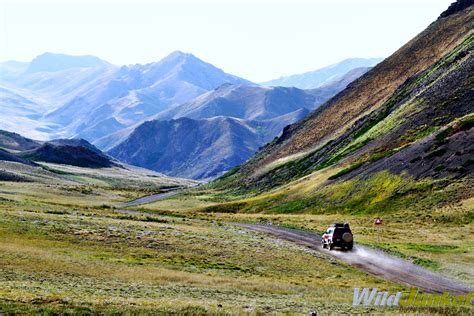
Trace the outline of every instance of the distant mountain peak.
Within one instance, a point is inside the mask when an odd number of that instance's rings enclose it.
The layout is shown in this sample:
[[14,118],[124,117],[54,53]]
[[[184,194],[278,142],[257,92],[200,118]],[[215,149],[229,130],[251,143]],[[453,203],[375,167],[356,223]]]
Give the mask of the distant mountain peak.
[[176,50],[171,53],[165,57],[160,61],[160,63],[164,62],[177,63],[182,63],[188,61],[195,61],[203,63],[205,62],[203,61],[194,55],[190,53],[186,53],[179,50]]
[[29,66],[26,71],[27,73],[42,72],[54,72],[74,68],[83,68],[103,66],[110,65],[109,63],[97,57],[90,55],[75,56],[59,53],[46,52],[40,55],[39,55],[32,60]]
[[170,58],[183,57],[196,57],[193,54],[184,52],[179,50],[175,50],[166,57],[164,58],[172,57]]
[[344,75],[349,71],[355,68],[366,67],[372,67],[382,61],[382,58],[347,58],[337,63],[315,70],[293,75],[287,76],[261,83],[261,85],[268,86],[273,86],[294,87],[302,89],[312,89],[317,88],[335,79]]

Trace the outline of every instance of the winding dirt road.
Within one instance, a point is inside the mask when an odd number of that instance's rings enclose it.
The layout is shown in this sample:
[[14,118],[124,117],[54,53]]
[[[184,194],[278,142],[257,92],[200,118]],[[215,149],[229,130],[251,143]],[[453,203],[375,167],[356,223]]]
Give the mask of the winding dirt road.
[[381,251],[364,246],[358,245],[354,245],[353,250],[349,251],[334,250],[330,251],[322,248],[320,242],[321,236],[317,234],[298,230],[283,228],[276,226],[260,224],[253,224],[231,223],[246,229],[271,235],[317,251],[323,252],[359,269],[381,278],[405,285],[414,286],[426,292],[435,293],[465,294],[474,291],[474,289],[457,281],[452,280],[402,259],[388,255]]
[[125,202],[117,206],[124,208],[132,206],[137,206],[143,204],[149,203],[166,198],[173,196],[179,193],[179,191],[177,190],[172,190],[174,191],[169,191],[167,192],[150,195],[139,198],[131,201]]
[[[458,281],[451,280],[437,273],[428,270],[405,260],[387,254],[382,251],[360,245],[355,244],[353,249],[350,251],[335,250],[331,251],[322,248],[320,242],[321,236],[315,233],[269,225],[261,224],[254,224],[232,223],[234,225],[253,231],[267,234],[318,251],[322,252],[361,270],[384,279],[392,281],[401,284],[416,287],[426,292],[435,293],[465,294],[469,292],[474,292],[474,288],[468,286]],[[170,197],[177,194],[180,190],[176,190],[153,195],[147,196],[121,204],[120,207],[128,207],[148,203]],[[134,210],[116,210],[117,212],[130,213],[142,213]]]

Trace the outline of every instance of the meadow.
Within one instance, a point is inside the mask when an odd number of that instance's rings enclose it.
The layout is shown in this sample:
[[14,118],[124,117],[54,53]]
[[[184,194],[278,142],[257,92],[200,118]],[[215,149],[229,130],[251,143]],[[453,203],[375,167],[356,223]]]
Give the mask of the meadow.
[[[115,202],[116,191],[105,195],[103,191],[79,192],[67,187],[55,188],[38,186],[35,191],[27,184],[0,183],[0,251],[1,272],[0,309],[7,312],[50,312],[67,310],[79,313],[103,311],[112,313],[120,311],[212,313],[307,312],[311,310],[352,309],[350,305],[353,286],[381,287],[394,290],[400,287],[367,275],[321,254],[272,238],[248,232],[218,220],[178,214],[160,215],[127,214],[98,204],[95,197],[100,196],[107,205]],[[49,199],[54,193],[57,198],[53,204]],[[16,186],[16,193],[12,194],[12,186]]]
[[[60,175],[64,181],[56,184],[49,180],[31,182],[0,182],[0,311],[8,314],[57,313],[78,314],[143,314],[174,313],[194,315],[211,314],[256,314],[271,313],[298,314],[314,311],[329,313],[400,313],[398,309],[351,306],[354,287],[375,287],[393,292],[409,288],[367,274],[322,253],[262,234],[234,226],[232,222],[261,222],[320,232],[334,221],[349,221],[353,228],[357,242],[384,249],[391,253],[472,285],[473,238],[471,224],[436,224],[411,211],[402,211],[397,215],[391,213],[384,218],[386,224],[379,230],[372,225],[372,214],[349,215],[335,212],[326,214],[294,214],[254,212],[219,212],[220,204],[237,199],[204,188],[190,189],[176,196],[138,207],[119,209],[119,204],[132,198],[158,192],[165,183],[158,182],[147,190],[135,189],[124,180],[118,186],[114,179],[99,183],[74,174]],[[473,207],[471,199],[453,209],[440,209],[432,211],[432,216],[464,214]],[[442,314],[459,314],[459,309],[445,309]],[[417,230],[416,242],[409,235]]]

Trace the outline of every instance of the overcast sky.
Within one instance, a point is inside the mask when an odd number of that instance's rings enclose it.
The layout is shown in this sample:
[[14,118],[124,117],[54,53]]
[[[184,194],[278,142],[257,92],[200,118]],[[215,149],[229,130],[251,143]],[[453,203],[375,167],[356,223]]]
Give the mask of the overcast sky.
[[91,54],[118,65],[157,61],[176,50],[192,53],[198,57],[219,67],[228,72],[256,82],[316,69],[350,57],[386,57],[430,24],[453,0],[230,0],[211,1],[207,0],[154,0],[61,0],[0,0],[0,60],[14,60],[27,61],[44,52],[57,52],[75,55]]

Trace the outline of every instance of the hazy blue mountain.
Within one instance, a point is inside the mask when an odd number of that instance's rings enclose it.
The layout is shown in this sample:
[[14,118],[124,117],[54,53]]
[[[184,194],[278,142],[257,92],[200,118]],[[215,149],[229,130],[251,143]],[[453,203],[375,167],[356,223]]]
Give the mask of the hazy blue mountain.
[[380,58],[350,58],[329,66],[317,70],[295,75],[287,76],[261,83],[264,86],[273,86],[296,87],[302,89],[311,89],[316,88],[342,77],[348,72],[356,68],[365,67],[373,67],[384,59]]
[[34,94],[43,99],[48,103],[50,112],[51,111],[61,107],[76,98],[89,93],[99,87],[107,83],[113,79],[119,68],[112,65],[103,65],[95,67],[73,68],[51,72],[43,72],[25,73],[9,80],[3,85],[19,88]]
[[[159,171],[170,175],[200,179],[211,178],[249,158],[257,149],[280,134],[285,126],[301,120],[310,112],[340,91],[350,82],[365,72],[367,68],[351,69],[347,74],[330,77],[322,87],[306,90],[290,87],[261,87],[241,78],[228,74],[190,54],[177,51],[158,62],[142,65],[138,64],[118,67],[91,56],[71,56],[47,53],[37,57],[30,63],[9,62],[0,64],[0,70],[5,70],[0,79],[0,107],[4,118],[0,124],[0,128],[17,131],[38,139],[62,138],[31,150],[30,157],[55,157],[54,161],[60,161],[62,155],[58,150],[69,151],[71,161],[81,156],[80,151],[68,147],[81,147],[98,154],[90,147],[64,140],[71,137],[87,139],[100,148],[127,162]],[[190,133],[201,136],[202,141],[187,142]],[[158,155],[154,147],[164,145],[169,153],[162,152]],[[152,119],[155,132],[144,128]],[[154,134],[153,138],[147,137],[147,132]],[[183,121],[179,118],[192,119]]]
[[0,111],[1,115],[0,124],[0,129],[23,132],[26,131],[28,136],[40,139],[47,139],[49,134],[43,131],[44,125],[41,121],[41,117],[48,109],[48,107],[43,100],[30,92],[19,89],[7,87],[0,84]]
[[[158,62],[148,64],[117,67],[92,56],[72,56],[48,53],[38,56],[29,64],[10,62],[0,64],[0,70],[5,69],[0,78],[0,84],[24,98],[40,105],[40,117],[19,126],[7,125],[1,125],[4,129],[21,128],[16,130],[27,135],[41,138],[80,137],[93,141],[144,121],[171,106],[176,106],[225,83],[238,84],[253,84],[248,81],[226,73],[192,55],[177,51]],[[12,122],[18,121],[19,116],[13,115],[6,120]],[[9,102],[8,108],[18,107],[19,102]],[[23,68],[23,73],[18,69]]]
[[137,124],[124,128],[117,130],[117,131],[97,139],[92,143],[99,148],[104,151],[108,151],[122,142],[142,123],[137,123]]
[[[4,119],[0,123],[0,128],[19,132],[26,136],[44,140],[60,135],[68,137],[73,136],[63,132],[64,126],[45,118],[48,113],[62,106],[78,96],[86,93],[111,78],[118,68],[100,60],[95,63],[87,62],[89,58],[86,58],[86,62],[81,62],[83,57],[69,56],[58,54],[43,54],[30,63],[24,63],[11,61],[0,63],[0,108]],[[70,65],[78,66],[69,69],[64,63],[59,63],[62,67],[55,66],[54,59],[62,60],[65,58],[70,61]],[[37,64],[31,69],[37,69],[37,71],[26,71],[33,63]],[[58,69],[55,71],[40,71],[38,69]],[[51,68],[47,65],[52,62]],[[76,57],[78,61],[74,62]]]
[[[235,85],[225,84],[188,102],[161,112],[152,118],[159,120],[169,120],[185,117],[195,119],[205,119],[219,116],[258,121],[269,121],[268,127],[264,134],[266,139],[270,140],[279,135],[284,127],[301,119],[308,113],[338,92],[332,88],[307,91],[294,88],[271,88],[255,86]],[[126,139],[139,124],[136,124],[98,139],[93,144],[106,151],[116,146]],[[281,119],[277,122],[273,121],[277,117]]]
[[326,91],[337,92],[344,90],[348,85],[360,77],[374,67],[358,67],[360,68],[355,68],[349,71],[345,74],[332,79],[325,83],[326,84],[321,85],[319,89],[322,89]]
[[202,180],[218,176],[224,171],[244,162],[259,148],[281,134],[285,126],[298,122],[323,103],[342,90],[351,82],[366,72],[370,68],[357,68],[322,87],[310,90],[282,87],[267,87],[225,84],[190,101],[164,111],[156,115],[153,121],[144,123],[134,128],[123,129],[96,141],[112,156],[127,163],[151,169],[171,176],[186,177]]
[[28,62],[22,62],[11,60],[9,61],[1,62],[0,65],[0,77],[5,78],[5,77],[16,76],[25,72],[28,67],[30,63]]
[[257,150],[265,140],[265,123],[248,121],[227,117],[215,117],[197,120],[186,118],[180,118],[176,120],[162,121],[156,120],[143,123],[132,132],[126,140],[108,152],[112,156],[126,163],[154,170],[169,175],[197,179],[205,179],[214,177],[243,162]]
[[[262,146],[281,134],[284,128],[289,125],[297,122],[301,120],[307,116],[311,111],[306,108],[301,108],[299,109],[270,119],[258,120],[247,120],[249,125],[256,129],[260,135],[260,146]],[[249,158],[248,156],[245,160]]]
[[306,91],[295,88],[275,87],[267,87],[240,85],[233,85],[227,84],[221,86],[190,101],[176,107],[171,108],[156,115],[154,119],[166,120],[184,117],[196,119],[207,118],[218,116],[224,116],[252,120],[262,120],[269,119],[295,111],[302,108],[312,110],[330,97],[322,90]]
[[72,56],[64,54],[58,54],[47,52],[40,55],[33,59],[26,70],[27,73],[42,72],[52,72],[64,70],[74,68],[83,68],[104,66],[109,65],[109,63],[97,57],[88,55],[82,56]]
[[91,89],[86,93],[79,96],[47,115],[47,119],[65,126],[66,135],[86,138],[93,141],[121,129],[143,121],[171,106],[175,106],[221,85],[225,83],[240,84],[252,84],[246,80],[230,75],[190,54],[175,52],[159,62],[143,65],[123,66],[113,75],[111,79]]
[[198,179],[206,179],[218,176],[223,172],[245,161],[260,147],[280,134],[285,126],[295,123],[302,119],[313,109],[330,97],[319,91],[306,91],[294,88],[268,88],[255,86],[233,85],[222,85],[216,89],[180,106],[175,107],[156,116],[161,119],[146,122],[125,134],[121,131],[115,135],[116,139],[107,142],[116,144],[108,153],[114,157],[127,163],[151,169],[168,175]]
[[38,109],[39,105],[30,97],[28,97],[20,92],[0,85],[0,107],[2,115],[9,114],[14,114],[25,117],[35,117],[37,118],[41,116],[40,112],[41,108]]
[[[155,115],[156,120],[144,123],[133,129],[122,130],[107,137],[106,143],[115,145],[107,152],[118,159],[128,163],[147,168],[169,175],[202,179],[214,177],[249,158],[258,148],[280,134],[285,126],[301,120],[311,111],[330,97],[321,90],[307,91],[294,88],[272,88],[256,86],[224,84],[212,91],[203,94],[190,101]],[[105,140],[100,139],[99,143]]]

